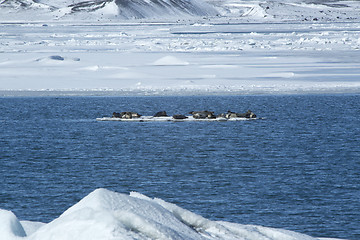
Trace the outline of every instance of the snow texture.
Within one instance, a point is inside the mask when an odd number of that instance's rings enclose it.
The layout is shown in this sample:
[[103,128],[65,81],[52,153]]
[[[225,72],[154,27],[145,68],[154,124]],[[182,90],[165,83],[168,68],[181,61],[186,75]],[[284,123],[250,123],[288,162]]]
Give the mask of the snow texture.
[[[153,199],[136,192],[132,192],[128,195],[114,192],[104,189],[97,189],[48,224],[43,224],[36,222],[32,224],[28,221],[19,221],[12,212],[0,209],[0,233],[1,239],[12,240],[17,240],[21,239],[28,240],[100,240],[164,239],[219,240],[223,239],[230,240],[234,239],[255,240],[314,240],[318,239],[306,235],[286,230],[250,225],[244,225],[220,221],[212,221],[182,208],[176,205],[157,198]],[[26,235],[23,226],[28,230]]]

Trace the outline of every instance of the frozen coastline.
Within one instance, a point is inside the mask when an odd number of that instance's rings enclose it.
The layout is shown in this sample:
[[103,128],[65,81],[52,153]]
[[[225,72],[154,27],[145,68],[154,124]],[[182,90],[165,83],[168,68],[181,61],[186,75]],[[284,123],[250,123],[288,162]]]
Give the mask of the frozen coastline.
[[[274,1],[263,2],[251,1],[210,1],[206,6],[216,10],[217,16],[209,9],[206,17],[195,16],[167,19],[158,19],[156,14],[147,18],[122,20],[118,15],[109,10],[105,15],[104,10],[76,12],[71,14],[62,8],[60,2],[54,1],[52,9],[58,7],[56,11],[34,5],[26,8],[5,6],[0,7],[1,38],[0,43],[0,77],[2,96],[31,94],[38,95],[60,91],[60,95],[67,91],[87,95],[97,92],[102,95],[175,95],[210,94],[286,94],[309,93],[360,93],[360,62],[358,55],[360,48],[359,1],[346,1],[317,4],[292,1],[285,4]],[[60,10],[64,13],[61,17],[53,16]],[[113,5],[106,5],[108,9]]]

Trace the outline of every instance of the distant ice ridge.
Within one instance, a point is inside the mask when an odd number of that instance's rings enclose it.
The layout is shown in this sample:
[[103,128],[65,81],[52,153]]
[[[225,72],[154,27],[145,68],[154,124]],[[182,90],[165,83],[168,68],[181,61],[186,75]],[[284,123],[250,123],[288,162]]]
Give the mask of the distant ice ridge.
[[15,11],[15,13],[25,13],[29,10],[35,10],[35,13],[42,14],[47,13],[47,15],[57,18],[61,18],[76,15],[81,19],[89,19],[94,20],[93,17],[96,16],[102,18],[133,19],[141,19],[146,18],[150,19],[167,18],[179,18],[191,16],[208,16],[217,15],[217,10],[202,0],[102,0],[76,1],[62,0],[64,1],[54,0],[4,0],[0,2],[0,7],[6,7]]
[[325,0],[289,0],[285,1],[275,0],[258,1],[254,0],[206,0],[218,10],[220,16],[226,17],[230,19],[229,21],[249,21],[272,22],[294,22],[328,22],[357,21],[360,17],[360,6],[359,1]]
[[190,240],[219,240],[223,239],[230,240],[234,239],[253,240],[314,240],[319,239],[291,231],[251,225],[244,225],[220,221],[212,221],[182,208],[174,204],[169,203],[157,198],[153,199],[139,193],[133,192],[129,195],[117,193],[104,189],[97,189],[67,210],[58,218],[47,224],[25,221],[19,221],[12,212],[0,209],[0,238],[8,240],[90,240],[103,240],[160,239],[165,240],[169,239]]
[[196,17],[226,22],[247,21],[275,22],[284,21],[325,22],[331,21],[342,22],[357,22],[360,18],[360,6],[359,1],[313,0],[289,0],[285,1],[273,0],[262,1],[252,0],[0,0],[0,9],[7,8],[4,12],[0,11],[0,21],[7,20],[13,20],[33,21],[59,19],[69,20],[70,19],[94,21],[105,20],[143,19],[158,20],[183,20],[192,17]]

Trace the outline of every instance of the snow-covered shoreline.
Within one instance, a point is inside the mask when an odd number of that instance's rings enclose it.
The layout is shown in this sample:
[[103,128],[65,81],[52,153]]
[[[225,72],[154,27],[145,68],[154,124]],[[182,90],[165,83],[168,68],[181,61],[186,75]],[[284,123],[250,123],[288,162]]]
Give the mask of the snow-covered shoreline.
[[[161,18],[156,14],[147,18],[124,20],[113,14],[104,14],[100,8],[93,11],[83,11],[65,14],[61,17],[52,16],[70,1],[38,2],[52,6],[47,7],[29,4],[30,0],[24,6],[18,5],[21,1],[15,1],[9,6],[0,5],[0,90],[15,95],[19,92],[62,92],[67,91],[84,93],[101,91],[110,95],[162,95],[221,94],[280,94],[315,93],[360,93],[360,62],[358,55],[360,48],[359,1],[352,1],[307,3],[294,0],[285,4],[274,1],[207,1],[219,14],[206,16],[177,16],[169,20],[165,17]],[[115,1],[107,1],[113,5]]]
[[0,42],[0,91],[71,91],[75,92],[102,91],[109,94],[128,93],[149,95],[234,94],[269,94],[324,93],[359,93],[360,83],[360,61],[357,56],[360,48],[360,41],[357,37],[360,31],[358,24],[354,23],[332,24],[238,24],[234,25],[198,24],[111,24],[99,24],[95,25],[55,23],[46,25],[40,24],[11,24],[3,25],[2,38]]

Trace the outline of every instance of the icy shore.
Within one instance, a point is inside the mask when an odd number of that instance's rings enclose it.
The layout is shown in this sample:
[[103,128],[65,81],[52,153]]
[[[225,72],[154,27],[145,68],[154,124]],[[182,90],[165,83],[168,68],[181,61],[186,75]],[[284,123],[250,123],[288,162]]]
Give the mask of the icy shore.
[[[120,95],[260,94],[335,93],[360,93],[360,62],[358,55],[360,48],[359,33],[360,1],[318,1],[312,2],[290,1],[286,3],[275,1],[208,1],[204,6],[198,2],[191,3],[202,9],[193,14],[189,11],[186,15],[173,13],[174,5],[161,8],[173,17],[169,18],[158,12],[152,12],[149,16],[124,20],[118,10],[119,1],[105,1],[81,3],[77,1],[18,1],[1,1],[0,6],[0,89],[2,96],[19,95],[26,95],[30,92],[35,95],[71,92],[88,95],[97,92],[101,94]],[[81,5],[77,11],[66,10],[74,2]],[[144,12],[149,6],[144,5]]]
[[309,93],[358,93],[360,89],[360,61],[358,57],[360,42],[358,37],[360,29],[357,23],[327,24],[238,24],[233,25],[163,24],[76,24],[56,22],[45,26],[36,23],[28,24],[7,24],[2,27],[0,46],[0,90],[5,91],[4,95],[12,95],[7,91],[34,91],[35,96],[40,91],[51,92],[60,91],[60,95],[66,91],[79,92],[86,95],[95,91],[111,95],[172,95],[181,94],[185,95],[198,94],[286,94]]
[[128,195],[114,192],[104,189],[97,189],[91,193],[51,222],[46,224],[37,222],[19,221],[12,212],[5,210],[0,210],[0,235],[2,239],[11,240],[58,240],[89,240],[144,239],[186,239],[199,240],[224,239],[229,240],[233,239],[256,240],[314,240],[319,239],[291,231],[251,225],[245,225],[220,221],[211,221],[171,203],[155,198],[153,199],[139,193],[133,192]]

